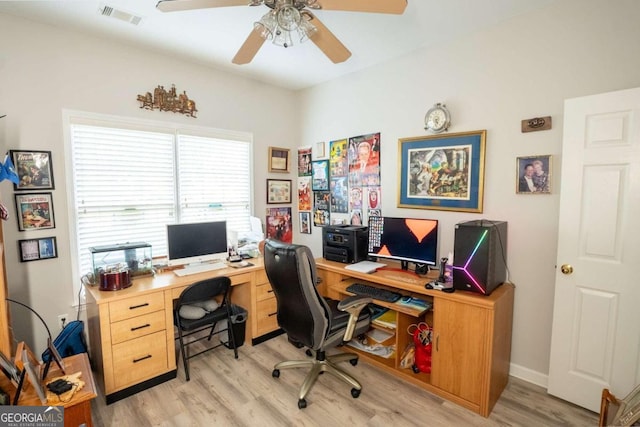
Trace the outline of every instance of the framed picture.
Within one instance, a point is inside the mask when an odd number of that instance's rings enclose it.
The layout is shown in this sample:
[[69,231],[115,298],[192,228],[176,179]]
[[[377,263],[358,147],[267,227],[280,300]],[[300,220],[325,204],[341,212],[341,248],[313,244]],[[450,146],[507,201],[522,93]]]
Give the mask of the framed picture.
[[317,161],[312,161],[312,191],[325,191],[329,190],[329,160],[321,160]]
[[284,204],[291,203],[292,187],[292,181],[290,180],[267,179],[267,204]]
[[55,226],[52,197],[52,193],[47,193],[15,194],[16,209],[19,231],[42,229],[53,229]]
[[290,169],[290,150],[285,148],[269,147],[268,156],[269,161],[268,168],[268,172],[288,173]]
[[19,178],[19,183],[14,185],[15,191],[28,190],[35,190],[54,189],[53,173],[51,155],[51,151],[30,151],[10,150],[10,154]]
[[399,179],[400,185],[398,207],[442,210],[480,213],[483,209],[483,196],[486,130],[407,138],[399,139]]
[[277,208],[267,208],[266,225],[266,237],[275,239],[285,243],[292,243],[293,230],[292,221],[292,213],[290,207],[279,207]]
[[303,234],[311,234],[312,227],[311,226],[311,212],[299,212],[299,217],[300,233]]
[[31,239],[19,240],[20,260],[21,262],[25,262],[51,258],[55,258],[58,256],[57,251],[57,246],[56,237],[45,237],[47,238]]
[[0,351],[0,368],[6,377],[10,380],[14,387],[17,387],[20,377],[20,372],[16,366],[10,358],[6,356]]
[[516,182],[516,194],[551,194],[551,177],[552,155],[541,155],[536,156],[517,157],[516,162],[516,171],[517,175]]
[[325,142],[317,142],[315,143],[314,152],[314,158],[318,159],[323,158],[326,156],[325,149]]

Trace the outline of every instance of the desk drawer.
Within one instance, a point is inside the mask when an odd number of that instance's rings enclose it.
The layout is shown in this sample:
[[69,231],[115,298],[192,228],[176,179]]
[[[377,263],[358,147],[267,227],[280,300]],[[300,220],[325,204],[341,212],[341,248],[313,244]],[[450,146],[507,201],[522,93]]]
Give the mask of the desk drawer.
[[163,310],[112,323],[111,326],[111,330],[112,344],[116,344],[143,336],[167,329],[166,328],[165,319],[165,311]]
[[275,298],[275,296],[273,292],[273,290],[270,283],[266,283],[264,284],[260,284],[256,286],[256,301],[262,301],[268,299]]
[[275,298],[257,302],[257,311],[256,315],[257,325],[257,335],[259,336],[277,329],[278,328],[277,317],[277,303]]
[[258,285],[265,283],[269,283],[269,281],[265,269],[264,271],[263,269],[256,272],[256,279],[255,283]]
[[118,388],[135,384],[144,380],[164,373],[167,369],[167,350],[166,331],[156,332],[156,333],[125,342],[113,346],[113,371],[115,387]]
[[125,300],[110,303],[109,306],[110,318],[111,322],[123,320],[157,311],[164,310],[164,292],[156,292],[135,297],[129,298]]

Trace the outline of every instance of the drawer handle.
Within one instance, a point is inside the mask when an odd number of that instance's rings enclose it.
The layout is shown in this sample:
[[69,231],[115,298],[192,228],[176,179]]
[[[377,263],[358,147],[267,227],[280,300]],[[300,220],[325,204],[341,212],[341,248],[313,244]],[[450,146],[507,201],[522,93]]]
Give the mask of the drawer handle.
[[134,331],[148,327],[152,326],[150,324],[146,324],[144,325],[139,326],[135,327],[133,327],[132,326],[131,331]]
[[272,290],[268,290],[267,293],[271,293],[275,292],[271,289]]
[[273,317],[271,316],[277,315],[277,312],[273,312],[275,313],[268,314],[268,317]]
[[133,363],[137,363],[146,359],[148,359],[152,357],[152,355],[147,355],[143,357],[138,359],[134,359],[133,362]]
[[144,306],[149,306],[149,303],[145,303],[138,305],[134,306],[130,306],[129,309],[132,310],[139,308],[146,307]]

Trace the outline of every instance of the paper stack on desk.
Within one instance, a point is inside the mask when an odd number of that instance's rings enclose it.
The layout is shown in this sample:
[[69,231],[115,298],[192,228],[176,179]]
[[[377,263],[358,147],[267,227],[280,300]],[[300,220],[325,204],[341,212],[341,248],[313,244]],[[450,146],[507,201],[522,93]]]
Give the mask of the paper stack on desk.
[[386,266],[385,264],[369,261],[363,261],[345,266],[345,269],[359,272],[364,273],[373,273],[378,269]]
[[396,327],[397,315],[396,311],[392,310],[388,310],[378,317],[372,320],[372,323],[386,328],[395,329]]

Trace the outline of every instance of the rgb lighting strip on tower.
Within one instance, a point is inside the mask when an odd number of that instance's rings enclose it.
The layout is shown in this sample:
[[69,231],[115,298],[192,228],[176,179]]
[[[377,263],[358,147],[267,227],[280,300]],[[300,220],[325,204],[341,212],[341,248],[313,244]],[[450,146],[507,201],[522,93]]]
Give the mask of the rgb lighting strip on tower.
[[474,257],[477,251],[489,232],[489,230],[485,230],[478,241],[474,249],[467,260],[463,267],[455,266],[452,268],[463,271],[466,275],[473,283],[478,289],[481,293],[485,294],[486,292],[474,277],[468,272],[467,268],[471,261]]

